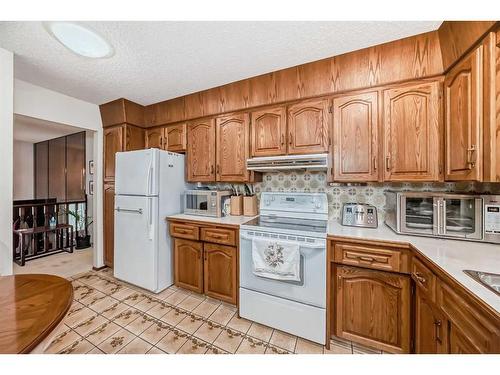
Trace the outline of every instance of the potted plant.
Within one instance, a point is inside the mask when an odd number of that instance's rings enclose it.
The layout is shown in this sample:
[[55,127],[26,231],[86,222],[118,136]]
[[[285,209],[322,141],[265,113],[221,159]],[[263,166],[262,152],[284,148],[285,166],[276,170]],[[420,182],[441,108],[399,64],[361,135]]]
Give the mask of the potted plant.
[[76,249],[83,249],[87,248],[91,246],[90,241],[90,235],[86,234],[88,228],[92,223],[91,217],[83,215],[77,211],[68,210],[67,213],[74,218],[76,225]]

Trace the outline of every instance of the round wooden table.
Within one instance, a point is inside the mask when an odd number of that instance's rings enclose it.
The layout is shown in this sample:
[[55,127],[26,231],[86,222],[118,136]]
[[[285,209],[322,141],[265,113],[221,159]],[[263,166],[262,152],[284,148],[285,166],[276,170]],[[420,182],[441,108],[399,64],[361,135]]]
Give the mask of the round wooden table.
[[70,281],[58,276],[41,274],[26,274],[0,277],[0,353],[29,353],[61,322],[72,304],[73,298],[73,289]]

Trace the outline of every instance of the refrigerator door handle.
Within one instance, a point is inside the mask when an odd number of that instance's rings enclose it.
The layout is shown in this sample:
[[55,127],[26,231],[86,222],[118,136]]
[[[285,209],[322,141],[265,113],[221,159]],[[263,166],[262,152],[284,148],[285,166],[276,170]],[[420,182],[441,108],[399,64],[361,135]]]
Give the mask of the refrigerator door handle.
[[153,203],[152,198],[149,198],[148,201],[148,235],[149,240],[153,240],[154,229],[153,226],[153,216],[152,212],[153,208]]

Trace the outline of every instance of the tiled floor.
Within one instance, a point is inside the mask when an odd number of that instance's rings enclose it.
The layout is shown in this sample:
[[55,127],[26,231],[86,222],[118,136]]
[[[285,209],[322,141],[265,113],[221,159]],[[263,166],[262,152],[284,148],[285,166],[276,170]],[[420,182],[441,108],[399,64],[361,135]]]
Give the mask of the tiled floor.
[[343,341],[332,341],[329,351],[320,345],[259,324],[237,317],[235,306],[175,287],[171,287],[156,295],[114,279],[110,268],[98,272],[92,271],[72,277],[74,289],[74,302],[56,336],[47,349],[45,353],[78,353],[101,354],[106,353],[163,354],[167,353],[192,354],[287,354],[291,353],[304,354],[336,354],[381,353]]
[[19,274],[36,273],[57,275],[63,277],[68,277],[88,271],[92,269],[93,261],[93,249],[91,248],[78,250],[75,249],[73,253],[67,253],[65,252],[27,261],[24,266],[20,266],[14,262],[14,274]]

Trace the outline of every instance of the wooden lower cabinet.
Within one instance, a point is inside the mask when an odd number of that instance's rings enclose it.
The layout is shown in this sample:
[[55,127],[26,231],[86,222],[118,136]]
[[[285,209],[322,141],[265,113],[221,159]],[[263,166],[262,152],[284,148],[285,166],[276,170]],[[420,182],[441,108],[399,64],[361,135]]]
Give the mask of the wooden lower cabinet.
[[340,265],[335,265],[334,270],[334,278],[332,290],[335,300],[335,335],[339,337],[393,353],[409,353],[411,333],[410,324],[411,286],[409,276],[393,273]]
[[447,324],[445,317],[430,299],[421,291],[417,288],[415,296],[415,302],[414,306],[415,316],[414,331],[415,353],[422,354],[435,354],[446,353],[446,344]]
[[103,205],[104,209],[103,216],[104,226],[103,224],[104,242],[104,264],[109,267],[113,267],[114,257],[114,211],[115,191],[114,184],[104,184],[104,200]]
[[237,296],[237,290],[236,286],[237,282],[237,248],[230,246],[226,246],[217,244],[205,243],[204,246],[204,293],[209,296],[234,304],[236,304]]
[[174,280],[176,285],[186,289],[192,290],[199,293],[203,293],[203,244],[202,242],[176,238],[174,240]]

